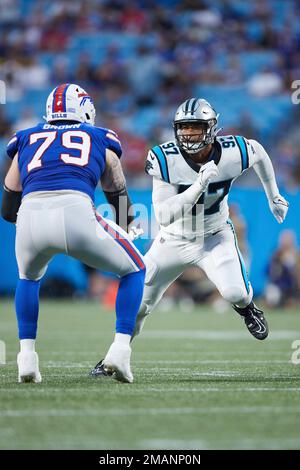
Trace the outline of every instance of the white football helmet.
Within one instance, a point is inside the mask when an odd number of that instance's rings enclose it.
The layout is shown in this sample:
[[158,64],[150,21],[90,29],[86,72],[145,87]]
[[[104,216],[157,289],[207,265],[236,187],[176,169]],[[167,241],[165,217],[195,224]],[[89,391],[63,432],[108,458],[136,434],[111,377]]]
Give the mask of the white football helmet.
[[77,85],[65,83],[58,86],[52,91],[48,97],[46,104],[46,121],[50,122],[58,120],[69,120],[88,123],[94,125],[96,113],[92,99],[84,89]]
[[[206,100],[202,99],[193,98],[187,100],[178,107],[173,124],[177,145],[183,150],[190,154],[197,153],[208,145],[213,143],[217,134],[222,129],[217,129],[219,113],[218,115],[214,109]],[[194,141],[195,135],[186,135],[188,134],[181,135],[181,124],[191,123],[198,124],[202,130],[199,135],[199,141]],[[200,134],[204,135],[200,138]]]

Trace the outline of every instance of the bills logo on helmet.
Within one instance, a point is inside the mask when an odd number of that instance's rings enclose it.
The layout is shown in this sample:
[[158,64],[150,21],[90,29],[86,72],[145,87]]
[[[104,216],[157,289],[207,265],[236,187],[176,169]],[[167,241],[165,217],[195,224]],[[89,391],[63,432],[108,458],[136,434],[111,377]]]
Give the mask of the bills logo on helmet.
[[84,104],[85,104],[87,100],[91,100],[90,101],[93,105],[93,101],[91,97],[89,96],[84,96],[82,99],[82,100],[80,104],[80,106],[84,106]]

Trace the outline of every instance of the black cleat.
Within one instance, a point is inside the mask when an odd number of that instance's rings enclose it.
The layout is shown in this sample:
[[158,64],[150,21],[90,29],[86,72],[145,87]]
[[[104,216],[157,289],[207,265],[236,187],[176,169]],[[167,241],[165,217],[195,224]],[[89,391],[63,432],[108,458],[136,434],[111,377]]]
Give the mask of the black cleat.
[[103,363],[103,359],[99,361],[94,368],[94,369],[89,372],[89,375],[96,378],[99,377],[112,377],[114,374],[114,372],[106,370]]
[[259,310],[252,301],[247,307],[243,308],[238,307],[233,305],[234,310],[238,312],[244,319],[244,321],[249,331],[256,339],[263,340],[268,337],[268,325],[263,313],[263,311]]

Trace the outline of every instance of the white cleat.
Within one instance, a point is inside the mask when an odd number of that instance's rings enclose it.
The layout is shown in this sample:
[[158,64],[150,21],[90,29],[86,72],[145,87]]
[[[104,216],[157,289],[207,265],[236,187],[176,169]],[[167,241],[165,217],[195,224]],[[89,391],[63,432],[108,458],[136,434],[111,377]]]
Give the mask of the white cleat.
[[133,383],[133,376],[130,367],[131,348],[129,345],[117,342],[114,342],[110,347],[103,362],[104,367],[107,372],[112,372],[115,379],[122,382]]
[[39,369],[39,361],[37,353],[34,351],[28,351],[24,352],[20,352],[17,357],[18,371],[18,383],[41,383],[42,379]]

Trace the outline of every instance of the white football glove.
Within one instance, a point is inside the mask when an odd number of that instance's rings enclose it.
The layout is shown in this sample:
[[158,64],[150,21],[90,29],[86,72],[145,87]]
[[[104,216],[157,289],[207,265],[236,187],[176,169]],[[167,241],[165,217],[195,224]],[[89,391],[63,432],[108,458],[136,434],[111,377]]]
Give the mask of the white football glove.
[[269,203],[270,209],[276,219],[278,223],[282,223],[284,220],[286,216],[289,207],[289,203],[280,195],[277,195],[273,200],[269,200]]
[[206,190],[210,180],[219,176],[219,170],[216,164],[212,161],[211,161],[201,166],[200,170],[199,175],[197,180],[201,187],[204,193],[205,189]]
[[144,230],[142,228],[138,227],[132,226],[129,231],[128,234],[131,241],[133,241],[139,238],[144,234]]

